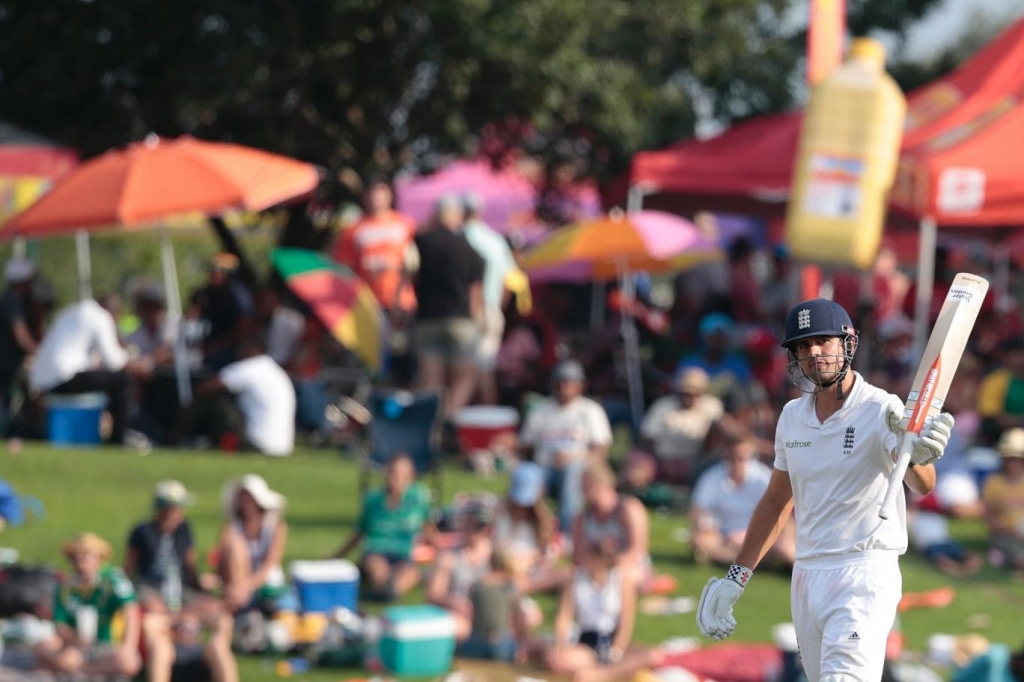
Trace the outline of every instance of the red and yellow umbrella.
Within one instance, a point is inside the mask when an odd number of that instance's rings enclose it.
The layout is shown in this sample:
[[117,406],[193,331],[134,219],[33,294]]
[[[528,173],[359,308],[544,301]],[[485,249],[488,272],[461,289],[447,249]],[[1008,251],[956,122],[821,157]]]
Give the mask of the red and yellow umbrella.
[[292,292],[305,303],[338,342],[354,353],[374,372],[382,371],[385,359],[384,344],[386,334],[383,314],[371,289],[349,269],[337,264],[321,253],[304,249],[282,248],[273,251],[271,257],[274,266]]

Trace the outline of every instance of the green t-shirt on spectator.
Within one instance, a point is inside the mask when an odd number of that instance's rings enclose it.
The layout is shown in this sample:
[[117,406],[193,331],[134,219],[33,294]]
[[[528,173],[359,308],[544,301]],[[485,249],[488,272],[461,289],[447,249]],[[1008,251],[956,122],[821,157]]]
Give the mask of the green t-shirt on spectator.
[[76,612],[80,606],[93,606],[97,612],[97,623],[96,642],[110,644],[120,639],[123,633],[116,631],[121,628],[115,625],[120,612],[125,605],[137,601],[133,585],[120,568],[113,566],[101,568],[98,585],[87,594],[81,588],[67,584],[57,585],[54,601],[53,621],[57,624],[64,624],[72,628],[77,628]]
[[364,553],[383,554],[406,560],[411,557],[414,542],[430,515],[430,495],[426,488],[415,482],[407,488],[398,505],[393,508],[388,506],[386,489],[377,490],[368,494],[364,502],[358,528],[364,538]]

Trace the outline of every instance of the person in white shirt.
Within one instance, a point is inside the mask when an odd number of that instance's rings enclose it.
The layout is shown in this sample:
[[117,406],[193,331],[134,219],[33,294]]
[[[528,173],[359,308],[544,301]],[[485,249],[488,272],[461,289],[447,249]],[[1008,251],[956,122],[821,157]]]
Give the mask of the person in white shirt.
[[478,340],[477,351],[478,374],[480,385],[480,402],[484,404],[496,404],[498,396],[496,372],[498,352],[502,342],[505,325],[503,310],[506,292],[505,281],[507,275],[516,265],[509,243],[504,237],[484,221],[482,215],[484,206],[482,198],[473,192],[463,196],[465,215],[463,233],[470,244],[484,260],[485,268],[482,282],[483,304],[483,328]]
[[[234,441],[241,426],[247,443],[264,454],[275,456],[288,456],[294,449],[296,397],[293,385],[287,374],[265,351],[265,346],[260,338],[250,338],[243,343],[239,351],[240,359],[227,365],[214,376],[201,383],[195,390],[197,399],[190,412],[186,434],[212,436],[222,448],[236,448],[241,444]],[[241,413],[243,425],[239,425],[233,417],[236,409]]]
[[[747,432],[731,431],[726,434],[726,446],[720,462],[707,469],[698,479],[692,496],[690,512],[694,557],[698,564],[714,563],[728,565],[734,560],[746,534],[746,530],[756,506],[767,489],[771,476],[771,468],[757,459],[757,447],[755,439]],[[795,551],[793,524],[789,522],[770,552],[770,556],[783,565],[792,565]]]
[[[718,640],[730,636],[737,625],[732,611],[757,566],[778,537],[792,511],[796,522],[796,559],[792,580],[792,615],[807,678],[820,682],[876,682],[882,675],[888,632],[892,629],[903,585],[897,558],[907,550],[906,502],[901,489],[895,516],[882,521],[877,514],[906,428],[903,399],[868,384],[851,366],[858,342],[858,333],[844,308],[829,300],[817,299],[797,304],[786,317],[784,346],[788,351],[790,380],[808,395],[788,402],[780,417],[776,434],[774,467],[767,490],[754,511],[742,545],[724,580],[712,578],[701,594],[696,619],[702,635]],[[953,425],[951,414],[941,413],[927,421],[915,443],[904,482],[917,493],[928,493],[935,485],[934,461],[942,456]]]
[[112,419],[110,442],[120,444],[124,442],[128,415],[128,392],[130,375],[146,376],[152,373],[152,363],[142,359],[130,360],[128,352],[120,345],[115,322],[111,314],[93,299],[87,299],[66,307],[59,312],[46,332],[36,354],[29,373],[30,389],[40,394],[76,394],[92,392],[101,392],[107,395],[107,407]]
[[583,508],[582,474],[589,460],[606,457],[612,440],[611,428],[605,411],[599,404],[583,395],[585,377],[582,365],[574,360],[566,360],[556,366],[553,372],[553,396],[542,400],[529,410],[520,435],[520,443],[526,455],[532,455],[532,460],[545,470],[548,494],[558,499],[560,528],[564,532],[570,532],[574,517]]

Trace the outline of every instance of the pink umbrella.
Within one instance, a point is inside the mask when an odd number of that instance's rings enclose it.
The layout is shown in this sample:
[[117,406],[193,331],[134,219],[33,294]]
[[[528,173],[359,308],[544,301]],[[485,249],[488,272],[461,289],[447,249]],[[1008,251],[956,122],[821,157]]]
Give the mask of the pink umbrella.
[[525,254],[522,267],[534,281],[607,281],[616,279],[628,271],[663,272],[683,270],[700,263],[722,258],[723,254],[717,242],[707,237],[691,222],[678,216],[660,211],[647,210],[629,214],[615,213],[608,216],[580,222],[557,231]]
[[[436,203],[443,195],[473,193],[482,198],[484,205],[483,220],[501,233],[520,232],[529,239],[546,229],[537,218],[535,212],[539,191],[529,178],[512,168],[496,170],[485,160],[457,160],[428,176],[399,178],[396,184],[396,204],[399,211],[408,215],[421,225],[430,222]],[[566,207],[567,212],[579,219],[599,215],[601,211],[600,197],[592,185],[577,185],[572,188],[571,205]]]

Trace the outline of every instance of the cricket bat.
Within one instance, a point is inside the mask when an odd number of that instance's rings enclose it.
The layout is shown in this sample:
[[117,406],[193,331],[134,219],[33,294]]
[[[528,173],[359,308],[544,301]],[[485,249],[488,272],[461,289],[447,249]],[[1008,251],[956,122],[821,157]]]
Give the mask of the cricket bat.
[[926,346],[905,404],[905,417],[908,423],[901,450],[894,468],[889,477],[887,489],[879,511],[880,519],[887,519],[894,513],[897,494],[901,491],[913,448],[927,418],[940,412],[950,386],[989,287],[988,281],[974,274],[958,273],[953,281]]

